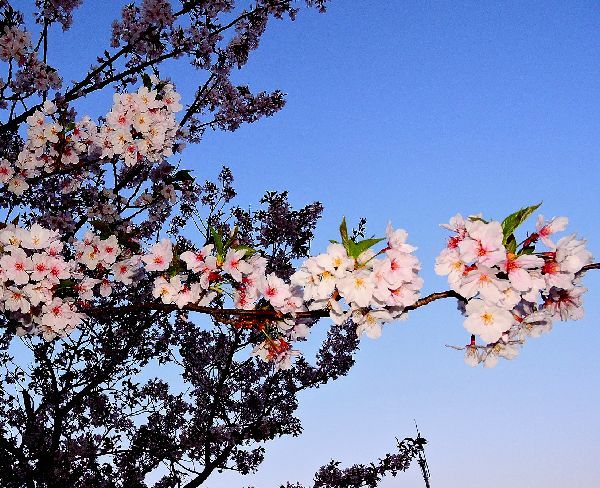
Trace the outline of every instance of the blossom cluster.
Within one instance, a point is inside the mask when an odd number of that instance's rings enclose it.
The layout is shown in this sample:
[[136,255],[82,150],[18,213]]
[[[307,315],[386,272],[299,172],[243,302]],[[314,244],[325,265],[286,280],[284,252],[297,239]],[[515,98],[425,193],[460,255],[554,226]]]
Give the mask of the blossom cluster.
[[[74,124],[63,121],[62,114],[52,102],[46,101],[42,108],[27,118],[27,139],[15,162],[11,162],[5,159],[0,161],[0,183],[5,184],[10,192],[20,196],[29,186],[27,180],[38,177],[43,173],[52,173],[78,165],[84,169],[86,164],[92,161],[122,160],[125,166],[132,166],[143,160],[153,163],[171,155],[178,126],[174,114],[181,110],[180,97],[171,84],[163,84],[159,90],[152,90],[143,85],[136,93],[115,94],[113,107],[106,117],[104,123],[97,125],[87,116]],[[65,179],[63,192],[67,193],[73,191],[81,181],[75,178]]]
[[116,260],[124,255],[115,235],[103,239],[87,231],[81,241],[75,241],[72,247],[63,243],[58,233],[35,224],[28,229],[10,224],[0,231],[0,308],[21,325],[16,332],[23,334],[42,335],[46,341],[69,334],[86,318],[84,311],[88,303],[95,297],[109,297],[115,281],[129,286],[135,273],[140,267],[140,260],[132,257]]
[[32,47],[30,33],[15,26],[10,26],[6,25],[0,37],[0,60],[5,61],[12,59],[16,59],[21,65],[27,53]]
[[165,157],[172,155],[172,148],[178,126],[174,114],[182,109],[180,102],[180,95],[174,91],[172,84],[166,84],[161,91],[150,90],[145,86],[140,87],[137,93],[115,94],[113,107],[106,118],[106,123],[99,132],[102,157],[111,158],[116,155],[123,158],[125,165],[130,166],[136,164],[144,158],[154,163]]
[[401,229],[395,230],[389,225],[387,229],[388,246],[377,254],[370,248],[353,256],[349,255],[345,246],[339,243],[330,244],[326,253],[307,259],[291,278],[292,283],[303,289],[303,298],[311,310],[327,309],[333,321],[338,324],[350,318],[357,326],[357,335],[364,333],[369,337],[378,338],[382,331],[382,324],[398,318],[403,314],[404,308],[414,304],[418,298],[423,281],[417,274],[420,268],[420,262],[412,253],[416,248],[406,243],[407,233]]
[[10,225],[0,231],[0,240],[2,247],[2,254],[0,258],[0,307],[18,320],[25,326],[30,325],[43,334],[48,341],[58,335],[65,335],[74,329],[82,319],[76,311],[72,302],[62,300],[56,293],[61,282],[70,278],[73,270],[72,264],[67,261],[61,253],[63,246],[56,233],[35,225],[28,230]]
[[[309,330],[299,313],[326,309],[336,325],[351,319],[357,326],[357,334],[376,338],[381,335],[382,324],[399,318],[407,307],[415,303],[423,283],[417,274],[420,268],[419,260],[411,254],[416,248],[406,243],[407,233],[402,230],[393,230],[390,225],[387,232],[388,246],[377,254],[370,247],[377,239],[364,241],[369,247],[353,253],[353,248],[340,243],[330,243],[327,252],[307,259],[287,282],[273,273],[266,273],[267,260],[261,255],[243,247],[218,248],[212,243],[195,252],[184,251],[178,259],[185,264],[185,273],[176,273],[171,276],[159,275],[154,282],[154,296],[166,304],[176,304],[179,308],[191,304],[200,305],[210,303],[217,293],[231,295],[235,309],[252,310],[267,306],[279,314],[280,319],[275,321],[275,337],[263,330],[267,339],[255,348],[254,353],[266,360],[273,361],[280,367],[289,367],[291,358],[299,352],[291,348],[290,343],[307,337]],[[141,257],[147,272],[164,272],[177,267],[171,241],[164,239],[152,247],[149,253]]]
[[[536,230],[518,245],[512,231],[538,206],[527,208],[508,217],[504,222],[486,221],[477,215],[464,220],[459,214],[442,226],[452,232],[446,247],[436,259],[435,271],[441,275],[447,275],[450,287],[464,298],[465,329],[472,334],[472,339],[466,350],[466,362],[473,366],[483,362],[486,367],[494,366],[500,356],[511,360],[518,354],[520,345],[529,337],[535,337],[550,330],[554,320],[575,320],[583,317],[582,296],[585,291],[577,274],[584,266],[592,262],[592,255],[586,248],[586,242],[571,235],[562,238],[556,243],[550,238],[553,234],[565,230],[568,220],[564,216],[547,221],[541,215],[536,222]],[[537,252],[536,247],[540,242],[546,246],[545,250]],[[485,343],[482,347],[476,344],[475,335]]]
[[[9,22],[0,28],[0,60],[9,62],[8,77],[6,82],[0,78],[0,108],[7,108],[9,99],[21,100],[30,96],[35,93],[41,94],[51,88],[56,89],[60,88],[62,80],[57,70],[38,57],[39,44],[34,48],[31,39],[31,34],[22,28]],[[8,97],[4,91],[9,88],[12,92]],[[18,21],[18,17],[12,21]]]

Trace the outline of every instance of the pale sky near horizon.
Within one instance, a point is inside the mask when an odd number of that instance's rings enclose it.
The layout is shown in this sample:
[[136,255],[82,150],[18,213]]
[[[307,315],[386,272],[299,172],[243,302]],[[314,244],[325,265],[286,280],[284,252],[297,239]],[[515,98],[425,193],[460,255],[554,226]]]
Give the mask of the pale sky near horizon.
[[[540,212],[547,216],[568,215],[570,231],[587,238],[596,258],[600,257],[599,198],[600,164],[600,6],[597,2],[353,1],[333,0],[326,15],[302,9],[296,22],[273,22],[247,67],[235,77],[257,91],[281,88],[287,95],[288,105],[275,116],[232,133],[207,133],[201,145],[188,147],[181,158],[200,178],[213,177],[224,162],[234,171],[240,204],[255,204],[264,190],[288,189],[295,205],[321,200],[326,208],[312,249],[318,254],[335,237],[343,214],[353,223],[365,215],[370,233],[382,235],[388,220],[407,230],[423,266],[424,294],[448,288],[444,278],[433,274],[434,259],[444,245],[446,233],[437,226],[456,213],[480,213],[499,220],[520,207],[544,200]],[[429,442],[427,453],[434,488],[560,488],[600,486],[599,346],[600,342],[600,272],[590,272],[584,281],[590,290],[585,298],[586,316],[580,322],[557,323],[550,334],[528,341],[516,361],[503,361],[493,370],[467,368],[460,353],[443,347],[447,344],[464,344],[468,339],[453,301],[438,302],[410,314],[408,321],[388,325],[379,341],[363,339],[356,366],[348,376],[322,388],[301,394],[299,413],[305,433],[268,444],[266,460],[255,475],[242,478],[230,474],[216,475],[206,484],[211,488],[273,488],[286,481],[309,482],[316,469],[334,457],[345,465],[370,461],[393,449],[396,437],[414,436],[414,419]],[[89,0],[75,14],[75,25],[49,60],[64,69],[66,81],[77,76],[106,45],[110,23],[124,2]],[[424,486],[416,463],[409,472],[383,482],[383,488]],[[171,73],[188,103],[194,79],[177,67]],[[310,356],[329,323],[324,319],[303,349]],[[81,105],[96,116],[109,110],[96,99]]]

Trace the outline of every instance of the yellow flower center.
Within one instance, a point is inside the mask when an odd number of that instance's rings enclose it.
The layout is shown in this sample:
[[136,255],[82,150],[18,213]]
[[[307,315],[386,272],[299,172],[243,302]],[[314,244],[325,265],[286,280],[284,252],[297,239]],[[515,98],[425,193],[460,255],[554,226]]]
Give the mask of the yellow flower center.
[[491,313],[487,312],[481,316],[484,325],[492,325],[493,323],[493,316]]

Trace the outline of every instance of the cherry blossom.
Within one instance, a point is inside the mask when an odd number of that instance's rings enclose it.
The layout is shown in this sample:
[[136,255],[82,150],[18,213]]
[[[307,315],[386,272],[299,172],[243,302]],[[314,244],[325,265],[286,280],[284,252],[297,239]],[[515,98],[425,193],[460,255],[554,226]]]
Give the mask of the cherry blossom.
[[29,276],[28,271],[32,271],[33,265],[31,260],[27,255],[23,249],[15,249],[10,252],[10,254],[2,256],[0,259],[0,265],[2,268],[7,279],[11,280],[17,285],[23,285],[29,283]]
[[503,333],[509,329],[514,321],[512,314],[508,311],[497,306],[487,303],[483,300],[472,300],[466,306],[466,311],[467,317],[464,322],[464,327],[471,333],[479,336],[488,343],[493,343],[502,337]]
[[382,334],[382,324],[393,320],[393,316],[386,310],[371,310],[364,314],[360,313],[353,313],[353,322],[358,326],[356,330],[357,335],[359,336],[364,333],[370,338],[375,339],[379,338]]
[[290,287],[283,280],[272,273],[271,273],[263,279],[258,288],[258,289],[271,304],[275,308],[283,308],[291,297]]
[[278,369],[290,369],[293,356],[299,355],[299,351],[292,349],[289,343],[282,338],[277,339],[267,339],[254,348],[251,354],[259,357],[265,361],[273,362]]
[[547,247],[551,248],[555,247],[554,243],[549,239],[550,236],[558,232],[565,230],[568,224],[568,217],[555,217],[546,223],[543,215],[539,215],[536,224],[537,234],[542,241]]
[[225,256],[222,268],[224,272],[229,274],[236,282],[242,282],[242,274],[250,274],[252,271],[252,265],[243,259],[246,253],[245,249],[236,250],[230,247]]
[[169,239],[162,239],[161,241],[150,248],[149,253],[145,255],[141,258],[145,265],[146,270],[151,271],[163,271],[168,269],[173,258],[172,244]]
[[[436,259],[435,272],[447,276],[449,285],[466,301],[464,326],[469,332],[485,341],[484,347],[472,342],[467,346],[465,360],[470,366],[482,363],[488,368],[497,364],[499,358],[512,359],[518,354],[519,348],[528,337],[536,337],[551,330],[553,320],[577,320],[583,316],[582,297],[586,290],[580,283],[577,274],[593,260],[584,240],[577,239],[575,235],[564,236],[555,244],[548,237],[565,229],[568,221],[565,217],[554,218],[548,223],[540,216],[536,223],[536,230],[518,245],[513,231],[540,205],[520,209],[501,223],[496,221],[485,222],[480,215],[465,220],[458,216],[453,217],[450,223],[442,226],[453,233],[446,247]],[[536,246],[539,240],[550,249],[537,251]]]
[[480,264],[491,267],[497,264],[505,258],[505,251],[502,243],[503,239],[502,228],[499,222],[492,222],[488,223],[477,220],[472,221],[470,220],[465,223],[467,233],[466,237],[458,243],[459,250],[465,263],[471,262],[477,260]]
[[[29,188],[28,179],[37,177],[42,173],[53,173],[62,167],[75,166],[83,159],[98,155],[107,164],[111,158],[118,158],[126,168],[144,162],[157,163],[172,155],[178,127],[174,114],[183,107],[174,101],[178,96],[171,85],[155,80],[155,84],[162,86],[161,93],[143,86],[135,93],[115,94],[112,110],[106,115],[105,123],[97,126],[87,116],[70,127],[62,122],[56,105],[49,101],[45,102],[42,109],[27,117],[27,139],[22,150],[12,165],[5,160],[0,161],[0,180],[12,194],[20,196]],[[63,191],[67,193],[74,191],[79,185],[74,181],[64,186]],[[175,194],[172,185],[166,185],[162,192],[169,191],[169,199],[173,199]]]
[[205,267],[206,258],[211,255],[214,248],[214,244],[208,244],[203,247],[197,252],[190,251],[186,251],[181,254],[181,259],[186,263],[188,271],[189,270],[197,273],[202,271]]

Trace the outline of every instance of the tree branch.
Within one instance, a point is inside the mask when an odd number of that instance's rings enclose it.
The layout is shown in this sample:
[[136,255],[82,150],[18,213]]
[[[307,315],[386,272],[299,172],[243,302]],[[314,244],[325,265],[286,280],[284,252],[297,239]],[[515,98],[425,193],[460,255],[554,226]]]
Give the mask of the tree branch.
[[[115,314],[136,312],[144,310],[153,310],[167,312],[180,311],[192,311],[213,316],[217,319],[232,317],[273,320],[280,320],[284,318],[295,318],[300,319],[321,318],[329,316],[329,310],[319,310],[299,312],[291,316],[287,316],[275,310],[263,309],[248,310],[240,309],[220,309],[207,306],[202,306],[190,304],[180,308],[174,304],[165,304],[158,302],[136,305],[128,305],[117,307],[99,307],[83,310],[88,316],[99,317]],[[411,311],[429,304],[435,301],[446,298],[454,298],[466,302],[466,298],[452,289],[440,292],[435,292],[418,300],[412,305],[405,307],[405,312]],[[600,269],[600,262],[590,264],[583,267],[575,274],[579,277],[589,270]]]

